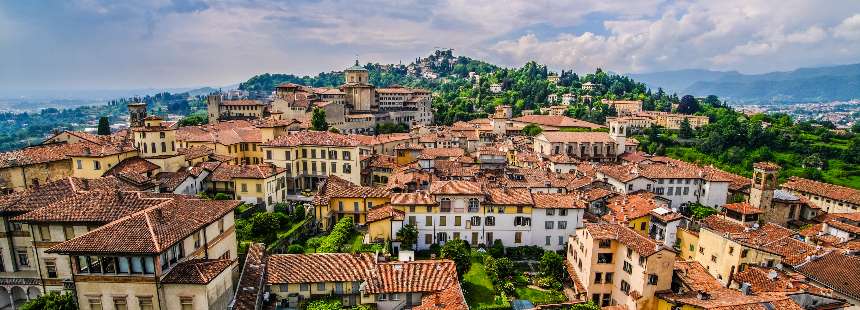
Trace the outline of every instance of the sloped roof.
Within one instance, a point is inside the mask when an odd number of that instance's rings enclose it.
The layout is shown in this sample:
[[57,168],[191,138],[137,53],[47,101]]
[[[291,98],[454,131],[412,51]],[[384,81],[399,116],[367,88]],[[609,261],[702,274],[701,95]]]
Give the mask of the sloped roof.
[[200,285],[207,284],[233,265],[237,261],[233,259],[191,259],[179,263],[172,267],[165,277],[161,281],[161,283],[172,284],[195,284]]

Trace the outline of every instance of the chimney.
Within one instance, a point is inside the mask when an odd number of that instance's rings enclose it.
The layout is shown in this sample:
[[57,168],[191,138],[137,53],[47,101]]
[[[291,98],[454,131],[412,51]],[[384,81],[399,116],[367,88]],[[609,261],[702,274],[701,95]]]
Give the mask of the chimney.
[[751,290],[751,286],[750,283],[744,282],[742,283],[741,284],[740,291],[745,295],[750,295],[752,294]]

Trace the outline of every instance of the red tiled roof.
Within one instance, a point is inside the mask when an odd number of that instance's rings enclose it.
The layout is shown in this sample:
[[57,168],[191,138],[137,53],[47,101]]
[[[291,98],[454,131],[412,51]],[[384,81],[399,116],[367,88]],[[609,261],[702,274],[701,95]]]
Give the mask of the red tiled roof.
[[366,292],[372,294],[384,293],[429,292],[441,291],[458,281],[457,279],[456,266],[452,260],[423,260],[421,261],[380,263],[375,265],[375,268],[371,269],[366,288]]
[[210,177],[212,181],[223,182],[229,182],[236,178],[253,179],[265,179],[286,171],[286,169],[267,164],[251,165],[243,165],[221,164],[213,172]]
[[241,201],[225,200],[213,200],[191,199],[181,195],[169,195],[174,197],[163,203],[132,213],[98,228],[83,235],[64,242],[51,248],[46,252],[67,254],[80,253],[89,253],[158,254],[197,231],[223,217],[240,205]]
[[435,158],[444,157],[450,158],[451,157],[456,157],[464,155],[465,151],[461,148],[427,148],[420,151],[420,155],[429,157],[435,159]]
[[860,190],[850,188],[822,182],[796,177],[790,177],[788,181],[780,186],[799,192],[807,193],[836,200],[860,205]]
[[216,124],[203,125],[199,126],[187,126],[179,128],[176,133],[176,137],[177,141],[194,142],[216,143],[224,145],[231,145],[242,142],[249,143],[262,143],[262,137],[261,130],[255,126],[252,122],[245,120],[232,120],[228,121],[223,121]]
[[625,224],[629,221],[649,215],[652,210],[661,207],[667,207],[667,205],[656,200],[656,194],[649,192],[639,192],[631,194],[615,196],[607,201],[607,206],[609,213],[603,216],[603,219],[614,223]]
[[453,180],[449,181],[437,181],[430,184],[430,193],[436,195],[483,195],[483,191],[479,183],[471,181]]
[[860,298],[860,259],[842,254],[838,251],[832,251],[822,256],[817,257],[796,267],[797,271],[811,279],[837,292],[856,298]]
[[723,205],[723,208],[742,214],[746,215],[753,214],[762,214],[763,212],[762,210],[753,206],[748,202],[741,202],[737,203],[731,203]]
[[161,281],[161,283],[174,284],[193,284],[202,285],[207,284],[233,265],[237,261],[232,259],[190,259],[174,265]]
[[488,188],[484,191],[488,198],[487,204],[496,205],[532,205],[533,203],[532,198],[528,189],[522,188]]
[[326,180],[314,197],[313,202],[314,205],[328,205],[331,198],[381,198],[390,197],[391,192],[384,188],[377,187],[361,186],[352,183],[335,175],[330,175]]
[[571,209],[582,209],[587,208],[587,202],[582,200],[580,197],[575,194],[547,193],[532,193],[535,208],[546,209],[556,209],[560,208]]
[[358,146],[359,142],[353,137],[346,135],[324,131],[299,131],[301,132],[290,133],[276,138],[264,144],[265,146],[276,147],[284,147],[306,145],[315,145],[332,146],[349,147]]
[[405,212],[400,210],[396,209],[390,205],[386,204],[386,205],[375,207],[368,211],[366,217],[366,222],[369,223],[374,222],[385,219],[393,218],[394,220],[398,220],[402,221],[405,217]]
[[427,193],[422,191],[412,193],[391,193],[391,199],[390,204],[395,205],[432,205],[437,203],[434,198]]
[[358,254],[336,253],[317,253],[313,254],[287,254],[273,255],[269,257],[266,278],[266,284],[306,283],[362,281],[367,278],[367,272],[371,269],[374,262],[372,254],[366,253]]
[[99,147],[99,145],[87,142],[80,142],[76,143],[60,143],[43,145],[28,147],[12,151],[0,153],[0,168],[17,167],[35,164],[64,160],[68,159],[69,154],[74,154],[82,152],[84,148],[88,147],[93,148]]
[[555,127],[574,127],[594,129],[605,127],[600,125],[564,116],[552,115],[526,115],[515,118],[511,121],[526,123],[530,123]]
[[89,191],[110,190],[136,190],[138,189],[114,177],[105,177],[97,179],[84,179],[72,177],[67,177],[37,187],[33,187],[6,195],[0,196],[0,214],[7,214],[12,215],[32,211],[49,205],[72,196],[78,193]]
[[265,249],[265,245],[261,243],[254,243],[249,246],[238,284],[235,293],[233,310],[257,310],[257,303],[260,299],[263,291],[263,284],[265,279],[266,263],[267,256]]
[[12,218],[13,221],[32,223],[54,223],[75,222],[108,223],[130,214],[164,203],[169,199],[147,197],[138,192],[125,192],[113,190],[101,190],[77,193],[55,202],[22,215]]
[[661,245],[649,238],[639,234],[627,227],[617,224],[605,224],[585,223],[585,229],[596,239],[606,239],[615,240],[627,246],[643,256],[650,256],[658,252],[664,248]]
[[596,143],[614,143],[614,140],[611,139],[608,133],[604,132],[572,132],[550,131],[540,133],[549,143]]

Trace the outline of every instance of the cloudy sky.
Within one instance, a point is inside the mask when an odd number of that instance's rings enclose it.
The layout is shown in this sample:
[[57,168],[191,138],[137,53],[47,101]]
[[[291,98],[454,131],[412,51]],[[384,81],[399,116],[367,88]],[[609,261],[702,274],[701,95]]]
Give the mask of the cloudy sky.
[[606,0],[509,2],[469,0],[459,1],[289,1],[259,0],[239,1],[167,0],[137,1],[61,0],[53,1],[0,1],[0,90],[83,89],[214,86],[233,84],[263,72],[308,74],[345,68],[358,55],[362,62],[407,63],[439,47],[455,49],[455,54],[470,56],[515,67],[531,59],[550,65],[551,70],[572,69],[581,72],[600,67],[618,72],[648,72],[692,68],[700,68],[758,73],[799,67],[860,62],[860,1],[740,0],[700,1],[610,1]]

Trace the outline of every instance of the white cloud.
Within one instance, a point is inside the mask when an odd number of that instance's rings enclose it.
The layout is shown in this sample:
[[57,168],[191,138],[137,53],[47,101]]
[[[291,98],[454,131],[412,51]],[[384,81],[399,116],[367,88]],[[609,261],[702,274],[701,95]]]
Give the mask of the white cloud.
[[860,14],[856,14],[845,19],[838,25],[833,29],[834,35],[840,38],[851,40],[860,40]]

